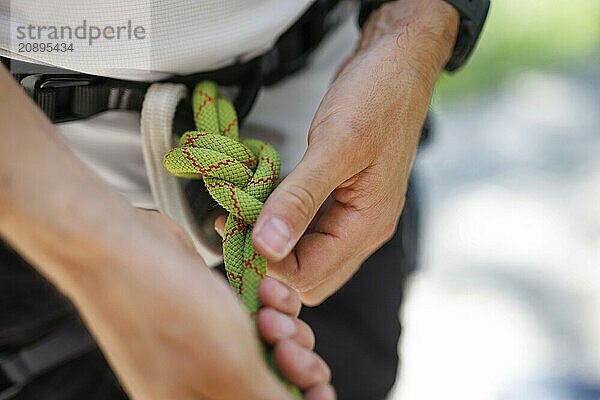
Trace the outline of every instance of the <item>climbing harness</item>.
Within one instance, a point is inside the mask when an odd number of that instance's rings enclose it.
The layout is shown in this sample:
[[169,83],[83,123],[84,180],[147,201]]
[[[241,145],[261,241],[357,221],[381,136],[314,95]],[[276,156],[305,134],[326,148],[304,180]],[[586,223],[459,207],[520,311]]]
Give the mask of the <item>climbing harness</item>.
[[[258,139],[239,139],[238,122],[234,106],[219,93],[216,83],[205,81],[196,86],[192,99],[196,130],[186,132],[181,138],[178,146],[167,153],[164,159],[164,166],[171,174],[183,178],[202,178],[207,189],[213,198],[229,212],[223,236],[223,254],[227,276],[231,286],[240,297],[254,319],[261,306],[258,293],[259,284],[266,274],[267,260],[257,253],[252,242],[252,228],[261,210],[266,199],[278,183],[280,168],[280,158],[274,147]],[[271,367],[275,368],[272,349],[265,348],[265,355]],[[292,393],[301,398],[299,390],[290,386]]]

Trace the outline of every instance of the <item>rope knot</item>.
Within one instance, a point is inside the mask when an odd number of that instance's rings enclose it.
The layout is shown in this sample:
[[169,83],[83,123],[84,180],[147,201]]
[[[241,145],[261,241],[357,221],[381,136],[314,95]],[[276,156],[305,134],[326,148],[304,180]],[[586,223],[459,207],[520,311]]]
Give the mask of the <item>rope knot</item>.
[[178,146],[166,154],[164,164],[168,171],[177,176],[188,178],[203,178],[208,191],[217,202],[233,215],[241,219],[247,224],[252,225],[256,220],[265,200],[276,186],[279,178],[280,160],[278,153],[271,145],[256,139],[239,140],[238,120],[232,104],[218,93],[217,86],[211,82],[203,82],[198,85],[194,92],[193,100],[196,130],[187,132],[181,138]]

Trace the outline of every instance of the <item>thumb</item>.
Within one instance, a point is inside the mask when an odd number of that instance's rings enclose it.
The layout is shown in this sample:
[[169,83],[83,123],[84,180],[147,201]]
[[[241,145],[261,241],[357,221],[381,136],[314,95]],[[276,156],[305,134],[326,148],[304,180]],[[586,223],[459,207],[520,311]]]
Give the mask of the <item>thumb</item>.
[[341,165],[340,157],[335,152],[326,150],[322,145],[312,150],[310,146],[299,165],[281,183],[268,198],[254,226],[253,235],[254,244],[259,253],[271,260],[280,261],[288,255],[309,225],[322,204],[336,187],[344,181],[345,167]]

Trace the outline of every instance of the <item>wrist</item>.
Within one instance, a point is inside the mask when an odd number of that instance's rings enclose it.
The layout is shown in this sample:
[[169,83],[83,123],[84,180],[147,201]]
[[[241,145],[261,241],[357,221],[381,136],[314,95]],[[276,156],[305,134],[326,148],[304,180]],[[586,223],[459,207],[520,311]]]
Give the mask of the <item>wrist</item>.
[[364,27],[363,41],[371,33],[370,43],[387,42],[388,55],[397,60],[402,65],[407,65],[418,70],[417,72],[434,81],[452,55],[459,27],[460,17],[455,8],[444,0],[396,0],[384,4],[371,14]]
[[432,57],[428,60],[432,62],[438,70],[441,70],[450,58],[455,44],[458,32],[460,20],[460,15],[454,7],[444,0],[407,0],[413,6],[412,13],[409,17],[409,24],[416,33],[414,39],[430,50]]
[[[110,269],[112,265],[108,253],[119,239],[112,240],[111,233],[116,230],[116,224],[122,224],[120,231],[127,231],[126,221],[131,221],[134,211],[122,198],[111,191],[75,157],[58,137],[52,125],[16,83],[4,68],[0,67],[0,124],[2,139],[0,151],[0,234],[25,258],[67,295],[78,280],[92,279],[96,269]],[[125,243],[128,238],[120,237],[121,242]]]
[[[90,282],[99,282],[98,278],[103,274],[114,274],[120,264],[115,256],[111,254],[119,243],[122,247],[127,241],[125,236],[110,238],[111,231],[124,230],[117,227],[114,220],[126,221],[128,217],[125,212],[109,207],[105,210],[100,204],[108,204],[111,200],[98,198],[98,205],[86,200],[81,192],[76,193],[69,185],[56,184],[53,188],[54,192],[48,193],[43,199],[34,193],[19,204],[12,203],[0,229],[8,242],[41,273],[69,298],[77,288]],[[93,188],[81,182],[80,188],[90,194],[95,192]]]

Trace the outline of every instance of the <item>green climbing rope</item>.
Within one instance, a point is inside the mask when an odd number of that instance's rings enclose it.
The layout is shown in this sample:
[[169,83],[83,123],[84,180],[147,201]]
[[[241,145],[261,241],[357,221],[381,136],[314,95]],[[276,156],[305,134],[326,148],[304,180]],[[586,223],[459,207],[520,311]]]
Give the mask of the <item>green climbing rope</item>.
[[[278,183],[280,168],[280,157],[276,150],[270,145],[260,140],[239,138],[237,115],[231,102],[219,94],[217,84],[205,81],[198,84],[193,92],[193,107],[196,131],[186,132],[181,138],[178,146],[165,155],[164,165],[171,174],[186,178],[202,178],[209,193],[219,204],[229,212],[223,236],[223,253],[227,277],[234,291],[238,293],[253,319],[261,306],[258,294],[258,288],[261,280],[266,275],[267,261],[256,252],[252,243],[252,226],[256,220],[266,199]],[[265,355],[270,365],[277,373],[272,349],[265,347]],[[298,398],[302,397],[298,389],[287,384],[294,395]]]

